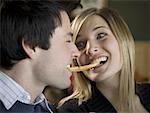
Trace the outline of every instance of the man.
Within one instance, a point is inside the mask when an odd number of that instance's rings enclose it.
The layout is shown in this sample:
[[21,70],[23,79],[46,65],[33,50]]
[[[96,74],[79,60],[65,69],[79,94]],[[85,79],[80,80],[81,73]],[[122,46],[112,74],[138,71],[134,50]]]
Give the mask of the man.
[[76,47],[72,41],[72,35],[70,25],[70,21],[68,16],[64,9],[58,4],[54,1],[45,0],[43,1],[37,1],[24,0],[20,1],[5,1],[1,3],[0,8],[0,45],[0,57],[1,61],[0,66],[0,113],[12,112],[14,113],[18,112],[27,113],[53,112],[45,98],[42,94],[44,87],[48,85],[58,88],[62,89],[66,88],[70,86],[70,77],[71,73],[67,70],[67,66],[71,63],[72,59],[77,58],[80,54]]

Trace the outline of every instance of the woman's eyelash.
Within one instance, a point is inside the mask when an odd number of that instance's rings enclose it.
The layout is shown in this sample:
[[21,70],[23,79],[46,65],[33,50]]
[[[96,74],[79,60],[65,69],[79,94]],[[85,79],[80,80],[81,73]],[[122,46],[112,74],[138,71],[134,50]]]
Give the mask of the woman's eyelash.
[[100,39],[105,37],[106,35],[107,37],[107,33],[101,32],[103,33],[99,33],[97,36],[97,39]]

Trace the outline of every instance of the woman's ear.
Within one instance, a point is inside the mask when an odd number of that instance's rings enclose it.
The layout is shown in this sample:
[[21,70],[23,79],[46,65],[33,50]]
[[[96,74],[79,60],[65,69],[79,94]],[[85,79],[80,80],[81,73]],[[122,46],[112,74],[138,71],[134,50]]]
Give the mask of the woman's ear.
[[35,50],[32,48],[26,43],[24,42],[26,41],[22,40],[22,46],[24,50],[28,56],[28,57],[32,59],[33,58],[35,54]]

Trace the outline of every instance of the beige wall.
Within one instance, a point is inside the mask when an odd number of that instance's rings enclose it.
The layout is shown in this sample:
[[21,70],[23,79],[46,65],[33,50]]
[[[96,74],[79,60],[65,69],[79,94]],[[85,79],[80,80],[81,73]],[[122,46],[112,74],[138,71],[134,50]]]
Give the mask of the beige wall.
[[148,78],[150,82],[150,41],[137,41],[135,42],[136,48],[136,67],[137,79],[142,79],[144,76],[144,78]]
[[72,18],[76,17],[75,16],[79,14],[86,9],[93,7],[98,8],[107,7],[108,5],[108,0],[81,0],[81,3],[83,8],[81,9],[82,8],[78,8],[72,12]]

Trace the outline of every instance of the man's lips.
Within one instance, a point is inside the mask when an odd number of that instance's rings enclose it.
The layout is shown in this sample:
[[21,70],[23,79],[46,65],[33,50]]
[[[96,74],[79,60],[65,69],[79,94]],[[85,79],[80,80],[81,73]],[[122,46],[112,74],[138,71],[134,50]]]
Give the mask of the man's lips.
[[71,83],[74,79],[73,73],[70,77]]

